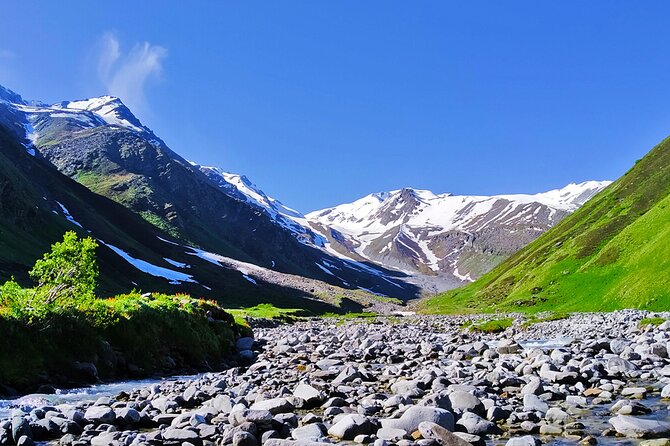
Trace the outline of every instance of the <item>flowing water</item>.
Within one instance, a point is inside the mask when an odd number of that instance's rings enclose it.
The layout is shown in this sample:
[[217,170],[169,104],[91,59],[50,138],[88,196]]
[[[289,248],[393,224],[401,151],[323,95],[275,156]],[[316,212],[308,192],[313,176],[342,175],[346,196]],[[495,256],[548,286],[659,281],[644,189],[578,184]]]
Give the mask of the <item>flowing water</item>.
[[60,404],[75,404],[80,402],[95,401],[101,397],[113,397],[122,392],[129,392],[135,389],[145,388],[165,381],[186,380],[194,379],[202,375],[193,375],[189,376],[178,376],[162,379],[149,379],[129,381],[122,381],[110,383],[94,385],[87,387],[68,389],[58,389],[55,394],[29,394],[15,399],[5,400],[0,399],[0,420],[11,417],[13,411],[18,410],[24,412],[28,412],[33,408],[45,406],[52,406]]

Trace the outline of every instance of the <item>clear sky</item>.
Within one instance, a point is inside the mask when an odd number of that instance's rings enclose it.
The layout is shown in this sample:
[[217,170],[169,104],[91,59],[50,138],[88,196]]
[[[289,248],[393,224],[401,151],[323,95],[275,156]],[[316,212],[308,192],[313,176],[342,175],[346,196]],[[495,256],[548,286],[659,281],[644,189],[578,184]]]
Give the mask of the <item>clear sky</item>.
[[29,98],[51,102],[109,94],[120,96],[168,145],[187,159],[245,174],[269,194],[304,212],[351,201],[369,193],[408,186],[458,194],[534,193],[589,179],[615,179],[670,132],[670,3],[663,1],[516,1],[512,2],[232,1],[21,1],[2,1],[3,24],[0,28],[0,83]]

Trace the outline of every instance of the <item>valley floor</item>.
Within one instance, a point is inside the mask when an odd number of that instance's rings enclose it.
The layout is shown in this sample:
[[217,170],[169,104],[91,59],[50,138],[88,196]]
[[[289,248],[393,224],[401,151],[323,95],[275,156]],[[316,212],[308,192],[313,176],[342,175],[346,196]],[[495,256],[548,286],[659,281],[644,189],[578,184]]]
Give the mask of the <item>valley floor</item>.
[[488,444],[526,445],[547,444],[635,444],[638,438],[670,438],[670,416],[666,398],[670,396],[670,323],[661,318],[649,319],[649,312],[621,311],[612,313],[576,314],[566,319],[527,324],[513,316],[508,324],[474,318],[477,328],[501,326],[496,334],[469,329],[473,316],[418,316],[353,319],[323,318],[256,330],[256,339],[242,338],[236,343],[243,356],[255,356],[248,366],[186,379],[176,379],[88,402],[82,401],[48,407],[17,407],[7,421],[0,423],[0,444],[30,444],[26,438],[60,440],[60,444],[125,445],[167,445],[303,446],[352,441],[361,444],[412,446]]

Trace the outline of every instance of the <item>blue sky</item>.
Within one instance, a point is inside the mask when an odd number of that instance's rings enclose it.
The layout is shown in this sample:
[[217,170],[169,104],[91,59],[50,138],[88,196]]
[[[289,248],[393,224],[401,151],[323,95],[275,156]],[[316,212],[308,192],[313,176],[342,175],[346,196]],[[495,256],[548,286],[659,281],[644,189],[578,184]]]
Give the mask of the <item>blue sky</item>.
[[133,1],[97,2],[72,0],[65,2],[3,2],[5,20],[0,30],[0,83],[29,98],[50,102],[109,94],[119,95],[169,146],[188,159],[247,175],[259,186],[288,205],[304,212],[349,201],[369,193],[408,186],[458,194],[487,194],[543,191],[576,181],[617,178],[670,131],[670,38],[667,33],[668,3],[603,1],[577,2],[445,2],[341,1],[231,2]]

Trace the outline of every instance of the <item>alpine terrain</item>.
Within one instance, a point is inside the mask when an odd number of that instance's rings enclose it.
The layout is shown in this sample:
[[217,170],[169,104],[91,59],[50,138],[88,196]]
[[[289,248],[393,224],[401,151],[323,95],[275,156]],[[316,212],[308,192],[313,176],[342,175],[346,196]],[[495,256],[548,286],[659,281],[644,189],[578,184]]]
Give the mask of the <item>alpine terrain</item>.
[[368,290],[406,298],[417,296],[418,288],[395,277],[403,274],[356,262],[344,261],[296,238],[294,234],[277,224],[264,209],[234,195],[228,195],[205,175],[170,150],[134,117],[118,99],[108,97],[49,105],[24,101],[18,94],[2,88],[0,92],[0,178],[1,228],[0,274],[4,280],[14,276],[25,282],[30,265],[69,229],[94,236],[100,241],[101,293],[115,293],[135,288],[171,292],[177,291],[213,297],[230,304],[247,305],[271,301],[278,305],[299,308],[334,308],[318,299],[361,308],[350,299],[366,302],[374,296]]
[[[36,160],[44,160],[94,193],[115,201],[161,230],[165,239],[196,249],[195,256],[225,258],[227,267],[243,272],[242,278],[252,285],[259,280],[300,289],[304,292],[323,295],[323,287],[314,285],[310,279],[343,289],[406,299],[418,297],[423,290],[435,292],[454,288],[479,277],[575,210],[610,182],[590,181],[535,195],[458,196],[408,188],[369,195],[352,203],[303,214],[270,197],[244,176],[184,160],[138,120],[119,99],[109,96],[50,104],[25,101],[17,94],[3,88],[0,115],[5,126]],[[152,265],[174,269],[191,263],[178,259],[174,265],[164,260]],[[133,258],[144,259],[139,251],[134,251]],[[116,248],[126,253],[129,246]]]
[[635,308],[666,310],[670,304],[670,225],[670,139],[665,139],[640,160],[624,175],[574,213],[526,247],[472,284],[428,300],[423,304],[426,311],[496,311],[504,309],[587,311]]

